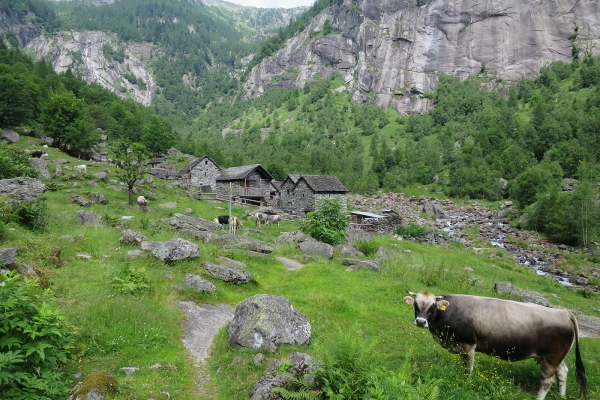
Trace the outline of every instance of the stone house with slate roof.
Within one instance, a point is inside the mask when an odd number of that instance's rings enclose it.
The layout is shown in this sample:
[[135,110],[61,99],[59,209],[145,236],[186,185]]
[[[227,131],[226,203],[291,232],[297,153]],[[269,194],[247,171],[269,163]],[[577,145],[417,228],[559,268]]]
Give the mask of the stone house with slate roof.
[[216,188],[217,198],[228,202],[230,193],[230,182],[233,192],[233,200],[238,203],[257,205],[268,205],[272,204],[276,193],[275,187],[271,184],[273,178],[267,170],[259,164],[253,164],[253,165],[234,167],[223,170],[221,174],[216,179]]
[[222,170],[208,155],[195,159],[186,165],[178,174],[183,184],[187,186],[192,186],[200,188],[204,191],[214,192],[216,189],[216,179],[222,174]]
[[279,208],[286,212],[300,216],[304,216],[307,212],[314,211],[317,207],[319,198],[338,198],[345,207],[346,205],[348,189],[342,184],[336,176],[305,175],[289,174],[281,185]]

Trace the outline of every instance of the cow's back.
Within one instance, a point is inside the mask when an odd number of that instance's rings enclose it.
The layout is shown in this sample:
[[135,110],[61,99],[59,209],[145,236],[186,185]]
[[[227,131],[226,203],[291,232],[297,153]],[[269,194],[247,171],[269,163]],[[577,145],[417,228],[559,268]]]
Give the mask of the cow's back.
[[563,358],[569,350],[574,340],[574,328],[569,311],[545,307],[530,303],[522,303],[491,298],[462,295],[443,296],[449,303],[446,310],[437,314],[441,317],[432,327],[439,332],[443,339],[449,342],[476,344],[476,351],[498,356],[504,359],[519,360],[559,350]]

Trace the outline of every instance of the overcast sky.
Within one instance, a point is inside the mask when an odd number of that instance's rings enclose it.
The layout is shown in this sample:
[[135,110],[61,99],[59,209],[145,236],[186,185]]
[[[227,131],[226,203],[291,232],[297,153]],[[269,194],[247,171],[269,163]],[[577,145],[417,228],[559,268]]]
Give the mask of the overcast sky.
[[251,6],[263,8],[291,8],[301,6],[309,6],[313,4],[314,0],[225,0],[233,3],[246,6]]

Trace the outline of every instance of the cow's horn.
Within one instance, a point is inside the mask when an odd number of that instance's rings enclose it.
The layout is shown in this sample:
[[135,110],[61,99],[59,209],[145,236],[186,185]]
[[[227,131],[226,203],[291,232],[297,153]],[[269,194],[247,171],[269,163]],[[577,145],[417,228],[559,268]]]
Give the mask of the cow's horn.
[[436,300],[440,300],[444,298],[444,296],[439,295],[441,296],[436,296]]
[[410,295],[414,297],[418,294],[410,291],[408,291],[405,287],[405,291]]

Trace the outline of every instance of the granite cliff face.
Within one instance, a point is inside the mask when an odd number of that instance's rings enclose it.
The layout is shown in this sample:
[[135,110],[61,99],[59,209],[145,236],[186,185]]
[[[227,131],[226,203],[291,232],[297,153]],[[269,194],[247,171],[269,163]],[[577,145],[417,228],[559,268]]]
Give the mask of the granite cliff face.
[[[426,109],[432,105],[421,95],[436,88],[439,74],[444,73],[464,77],[484,72],[490,77],[513,80],[522,77],[535,77],[541,66],[556,60],[568,61],[572,59],[572,43],[569,37],[578,31],[574,42],[583,52],[597,50],[600,43],[600,4],[593,0],[565,0],[524,2],[519,0],[434,0],[430,2],[409,0],[339,0],[338,4],[326,9],[300,34],[288,41],[282,50],[253,68],[245,85],[246,97],[260,96],[268,87],[279,86],[301,88],[319,75],[325,77],[337,72],[344,78],[355,102],[367,102],[395,108],[401,112]],[[325,36],[319,34],[327,19],[338,31]]]
[[[121,97],[130,98],[145,105],[151,104],[156,86],[150,66],[150,61],[153,51],[156,51],[151,43],[119,42],[116,35],[97,31],[73,32],[62,31],[49,38],[39,36],[29,41],[25,47],[32,50],[38,60],[44,58],[51,63],[57,72],[64,72],[69,68],[88,83],[94,82],[113,91]],[[122,49],[125,56],[122,62],[112,59],[107,59],[103,53],[103,47],[106,43],[114,49]],[[144,82],[145,88],[137,82],[135,84],[124,78],[125,75],[133,75],[138,79]]]

